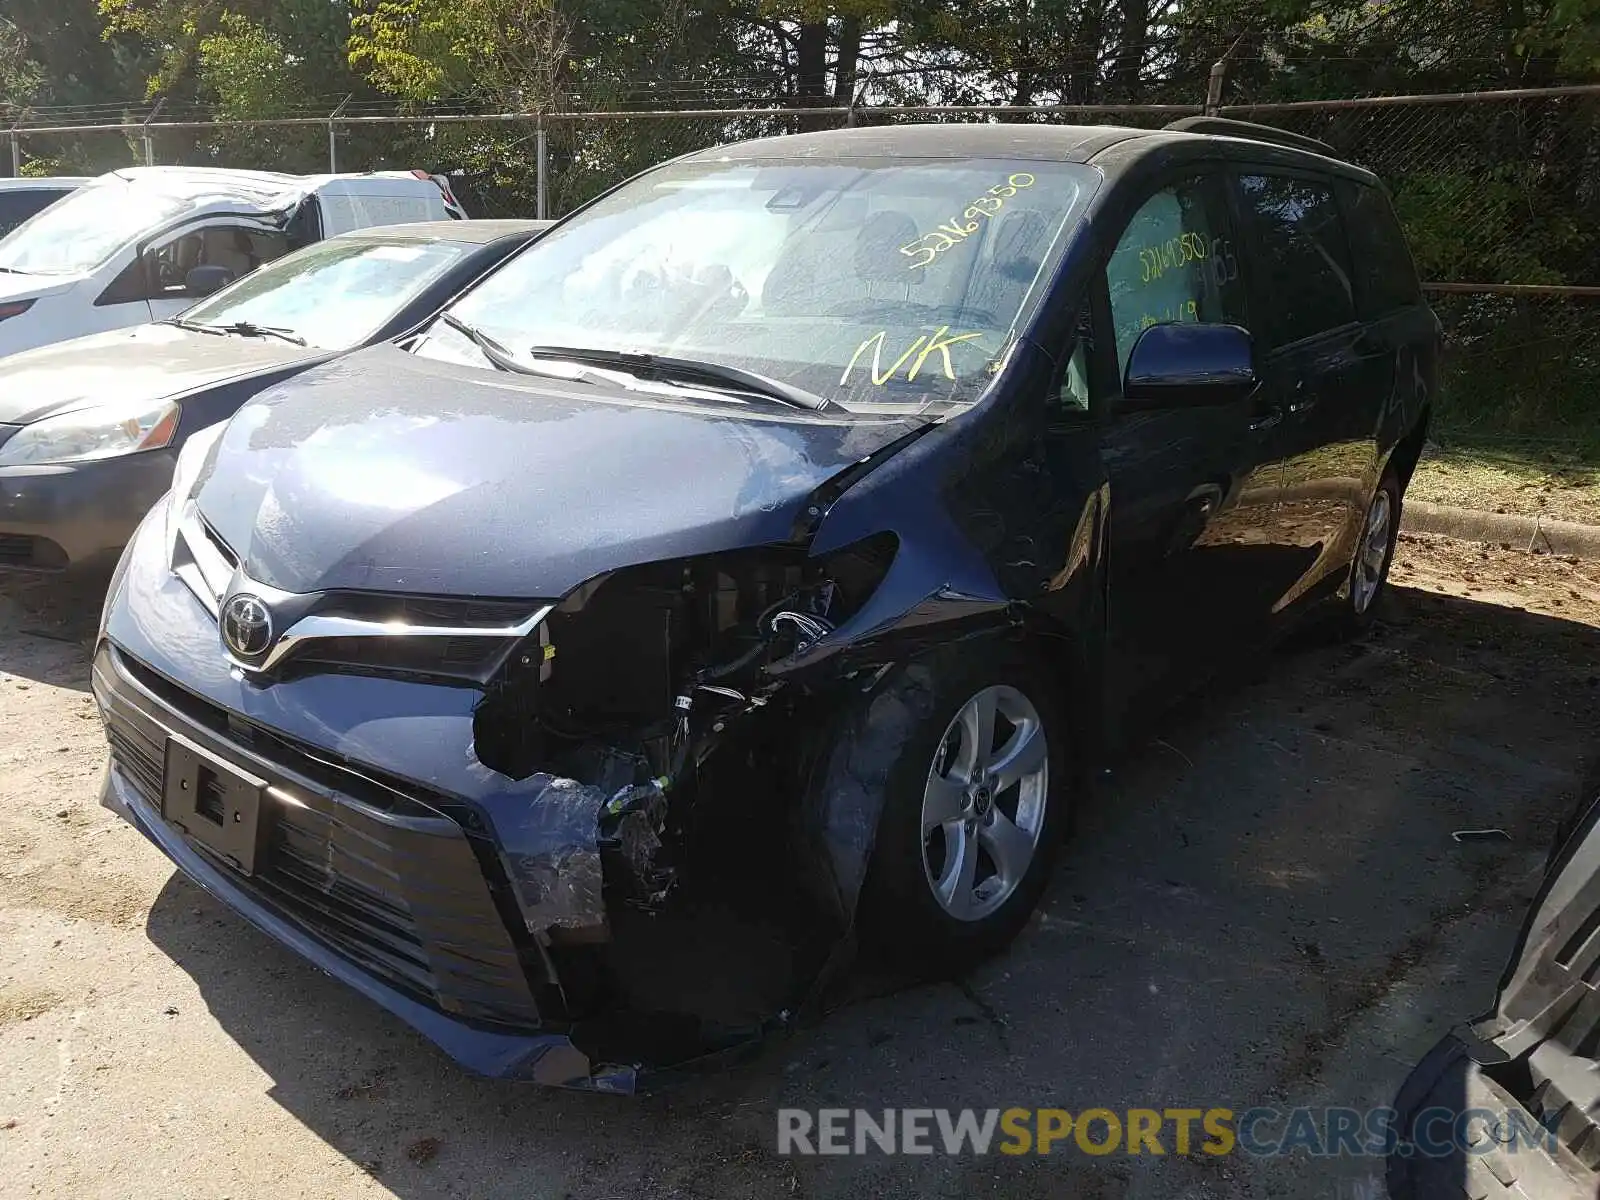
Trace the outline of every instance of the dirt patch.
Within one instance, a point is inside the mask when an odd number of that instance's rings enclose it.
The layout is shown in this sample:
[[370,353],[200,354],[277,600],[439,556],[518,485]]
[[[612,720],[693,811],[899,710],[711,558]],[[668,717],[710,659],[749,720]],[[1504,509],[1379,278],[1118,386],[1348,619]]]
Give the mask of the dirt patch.
[[1518,610],[1559,617],[1592,625],[1600,625],[1600,563],[1530,551],[1505,543],[1472,543],[1438,535],[1401,533],[1392,569],[1392,578],[1397,585],[1423,588],[1437,594],[1463,597]]
[[[142,922],[152,896],[148,890],[124,878],[84,872],[67,858],[48,852],[28,857],[15,871],[0,872],[0,908],[43,910],[68,917],[121,928],[132,928]],[[4,826],[0,826],[0,837],[9,839],[10,835]]]
[[155,893],[148,883],[129,878],[121,868],[121,839],[112,835],[109,815],[97,806],[97,785],[105,760],[105,740],[87,685],[88,647],[98,606],[77,590],[53,593],[36,584],[17,595],[0,596],[0,911],[31,910],[122,928],[138,925]]
[[64,1000],[64,996],[45,986],[31,984],[0,986],[0,1027],[16,1022],[29,1021],[51,1010]]

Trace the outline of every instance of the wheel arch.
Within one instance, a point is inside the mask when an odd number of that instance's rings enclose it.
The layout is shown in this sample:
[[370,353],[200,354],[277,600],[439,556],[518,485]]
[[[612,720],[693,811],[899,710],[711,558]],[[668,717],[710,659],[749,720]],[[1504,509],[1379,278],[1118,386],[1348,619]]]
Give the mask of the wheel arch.
[[[808,892],[844,928],[852,927],[876,842],[892,767],[921,722],[932,718],[936,701],[935,673],[941,657],[964,653],[997,657],[1021,654],[1030,662],[1047,662],[1046,679],[1060,708],[1079,732],[1098,731],[1099,721],[1071,721],[1072,715],[1084,712],[1084,690],[1096,677],[1079,635],[1041,610],[1016,605],[1008,619],[994,621],[882,663],[840,677],[813,698],[818,712],[827,716],[802,753],[800,798],[794,813],[797,865]],[[1075,745],[1071,759],[1080,764],[1087,759],[1089,747]]]
[[1426,443],[1432,413],[1431,406],[1423,409],[1410,429],[1398,439],[1389,454],[1385,469],[1395,472],[1403,496],[1418,463]]

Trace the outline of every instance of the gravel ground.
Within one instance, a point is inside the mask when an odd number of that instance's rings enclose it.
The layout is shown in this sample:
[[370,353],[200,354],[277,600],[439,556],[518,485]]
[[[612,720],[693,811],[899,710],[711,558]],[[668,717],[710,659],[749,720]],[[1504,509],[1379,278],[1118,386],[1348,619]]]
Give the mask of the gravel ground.
[[[1136,1107],[1386,1103],[1415,1059],[1454,1021],[1483,1010],[1596,730],[1600,566],[1408,535],[1379,627],[1361,644],[1289,648],[1163,722],[1156,738],[1096,786],[1041,913],[1011,952],[961,984],[919,987],[854,1003],[738,1068],[635,1101],[564,1094],[467,1078],[403,1026],[269,942],[172,873],[164,857],[96,804],[105,751],[86,685],[92,601],[33,590],[0,606],[0,1191],[8,1196],[89,1197],[650,1197],[1380,1197],[1378,1162],[1184,1157],[780,1158],[774,1151],[777,1106]],[[1503,828],[1510,840],[1462,845],[1452,830]]]

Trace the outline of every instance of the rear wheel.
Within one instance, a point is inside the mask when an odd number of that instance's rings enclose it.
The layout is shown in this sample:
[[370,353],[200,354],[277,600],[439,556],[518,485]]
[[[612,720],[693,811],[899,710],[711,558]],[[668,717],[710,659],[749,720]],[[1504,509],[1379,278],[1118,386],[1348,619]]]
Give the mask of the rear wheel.
[[1401,491],[1394,472],[1387,471],[1373,494],[1364,517],[1346,588],[1346,619],[1352,629],[1358,631],[1371,624],[1376,606],[1386,584],[1397,541],[1401,502]]
[[1067,727],[1053,683],[1017,651],[1004,651],[992,658],[993,649],[948,651],[930,660],[932,695],[889,770],[883,810],[861,908],[862,931],[883,951],[929,974],[957,972],[1008,945],[1026,922],[1044,889],[1065,824],[1072,787]]

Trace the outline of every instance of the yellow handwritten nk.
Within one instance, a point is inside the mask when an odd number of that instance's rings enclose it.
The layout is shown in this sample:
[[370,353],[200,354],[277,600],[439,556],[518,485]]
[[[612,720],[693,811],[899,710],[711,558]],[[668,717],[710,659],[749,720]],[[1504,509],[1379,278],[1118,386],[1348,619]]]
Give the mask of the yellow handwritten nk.
[[879,331],[861,342],[843,372],[839,382],[842,387],[847,382],[855,365],[870,348],[872,353],[870,375],[874,385],[881,386],[895,376],[909,362],[906,378],[908,382],[913,382],[930,357],[937,353],[941,356],[944,376],[951,380],[957,379],[949,352],[950,347],[982,337],[982,333],[976,332],[949,336],[949,326],[940,326],[932,336],[919,335],[907,349],[893,362],[887,371],[881,370],[881,356],[887,337],[886,331]]

